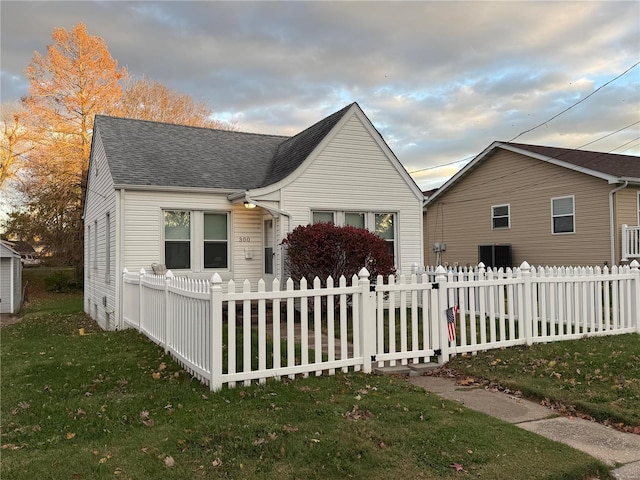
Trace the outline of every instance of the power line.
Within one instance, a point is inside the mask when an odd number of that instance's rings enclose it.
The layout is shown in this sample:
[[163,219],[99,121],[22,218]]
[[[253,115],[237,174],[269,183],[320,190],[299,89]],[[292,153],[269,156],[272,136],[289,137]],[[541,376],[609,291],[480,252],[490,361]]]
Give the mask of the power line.
[[640,61],[639,61],[614,78],[610,80],[602,85],[585,97],[557,114],[553,116],[544,122],[529,129],[522,132],[508,141],[511,142],[516,139],[523,135],[532,131],[544,125],[565,113],[586,100],[599,91],[603,88],[620,78],[634,68],[640,65]]
[[[640,65],[640,61],[639,61],[614,78],[608,81],[602,85],[585,97],[547,120],[538,125],[524,131],[507,141],[511,142],[519,137],[536,129],[559,117],[560,116],[586,100],[605,87],[623,76],[639,65]],[[447,163],[408,172],[410,174],[431,170],[451,165],[475,158],[475,156],[471,156],[463,159]],[[577,148],[578,149],[607,137],[636,124],[640,122],[635,123],[590,142]]]

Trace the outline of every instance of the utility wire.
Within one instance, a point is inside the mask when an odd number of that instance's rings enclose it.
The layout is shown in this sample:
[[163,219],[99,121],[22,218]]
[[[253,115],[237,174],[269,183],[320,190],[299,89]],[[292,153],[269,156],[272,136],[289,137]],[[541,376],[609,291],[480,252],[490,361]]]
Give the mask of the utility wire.
[[[544,125],[565,113],[586,100],[605,87],[622,77],[640,64],[640,61],[639,61],[614,78],[606,82],[588,95],[552,117],[538,125],[524,131],[507,141],[511,142],[519,137],[536,129]],[[472,159],[476,156],[472,156],[462,159],[447,163],[408,172],[410,174],[426,171],[462,162],[468,160]],[[577,148],[578,149],[614,134],[629,127],[627,126],[608,135],[606,135]],[[640,122],[629,125],[632,126]]]
[[516,139],[523,135],[532,131],[544,125],[565,113],[586,100],[606,86],[620,78],[634,68],[640,65],[640,61],[639,61],[614,78],[605,83],[589,94],[577,102],[553,116],[544,122],[520,133],[507,142],[511,142]]

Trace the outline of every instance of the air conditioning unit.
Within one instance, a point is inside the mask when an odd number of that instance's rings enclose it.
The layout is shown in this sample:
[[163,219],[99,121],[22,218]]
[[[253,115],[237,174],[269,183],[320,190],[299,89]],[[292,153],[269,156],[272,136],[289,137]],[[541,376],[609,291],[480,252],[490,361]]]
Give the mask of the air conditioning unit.
[[486,267],[497,268],[501,268],[512,267],[512,248],[511,244],[482,244],[478,246],[478,263],[482,262]]

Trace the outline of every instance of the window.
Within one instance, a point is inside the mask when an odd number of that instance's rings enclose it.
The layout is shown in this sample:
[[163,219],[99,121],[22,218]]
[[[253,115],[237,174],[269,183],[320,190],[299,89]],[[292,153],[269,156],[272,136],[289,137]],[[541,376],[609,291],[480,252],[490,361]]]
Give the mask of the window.
[[165,249],[165,264],[168,269],[188,269],[192,266],[190,257],[191,253],[191,216],[189,211],[164,211],[164,227]]
[[106,213],[105,222],[105,282],[110,284],[110,279],[111,245],[111,232],[110,217],[110,213]]
[[510,228],[510,204],[504,205],[496,205],[491,207],[492,211],[492,229],[506,229]]
[[93,269],[97,271],[98,265],[97,259],[98,255],[97,253],[98,251],[98,233],[97,235],[98,227],[97,228],[98,223],[96,219],[94,222],[94,229],[93,240],[94,246],[93,250],[94,254],[93,259]]
[[574,196],[569,196],[565,197],[551,198],[552,208],[552,233],[556,234],[575,233],[575,219]]
[[394,218],[394,214],[390,213],[386,213],[382,214],[376,213],[375,216],[375,233],[381,237],[386,240],[388,246],[391,253],[395,256],[395,239]]
[[264,233],[263,231],[264,238],[264,273],[270,275],[274,273],[274,252],[273,219],[264,219]]
[[365,228],[365,214],[357,212],[345,212],[345,219],[344,224],[347,225],[358,228]]
[[320,211],[314,211],[312,215],[312,219],[314,224],[317,223],[335,223],[334,220],[334,213],[332,212]]
[[204,213],[204,268],[228,268],[228,221],[226,213]]
[[87,234],[86,238],[88,253],[87,264],[89,268],[87,269],[88,271],[88,278],[91,278],[91,272],[92,258],[91,237],[91,225],[87,225]]

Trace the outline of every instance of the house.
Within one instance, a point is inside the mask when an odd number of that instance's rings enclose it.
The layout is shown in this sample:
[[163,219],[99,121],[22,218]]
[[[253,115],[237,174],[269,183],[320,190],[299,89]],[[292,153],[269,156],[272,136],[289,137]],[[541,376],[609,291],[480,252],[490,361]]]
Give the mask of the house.
[[153,265],[165,266],[175,275],[210,279],[215,272],[225,280],[257,282],[261,277],[269,285],[274,278],[286,278],[284,253],[281,244],[283,238],[297,226],[323,221],[366,228],[377,233],[387,240],[399,271],[410,272],[413,264],[423,264],[422,209],[424,201],[422,193],[357,103],[352,103],[292,137],[209,129],[96,115],[90,158],[85,209],[85,311],[104,328],[122,328],[122,271],[126,268],[130,271],[151,270]]
[[433,266],[439,258],[442,264],[475,265],[481,260],[488,266],[513,266],[525,261],[533,265],[610,265],[634,258],[622,254],[623,246],[630,243],[638,256],[638,236],[640,221],[640,157],[599,152],[502,142],[494,142],[462,169],[425,201],[424,226],[425,263]]
[[22,305],[22,271],[21,258],[20,254],[4,242],[0,242],[0,314],[18,314]]

